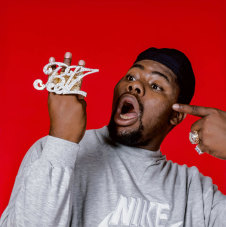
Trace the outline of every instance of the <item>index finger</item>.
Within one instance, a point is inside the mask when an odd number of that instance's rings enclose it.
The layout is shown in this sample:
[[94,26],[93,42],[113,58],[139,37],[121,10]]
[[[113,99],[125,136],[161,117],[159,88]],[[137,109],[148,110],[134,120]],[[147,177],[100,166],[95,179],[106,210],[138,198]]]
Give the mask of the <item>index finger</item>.
[[194,105],[180,104],[175,104],[171,107],[176,111],[181,112],[192,115],[200,117],[204,117],[210,114],[211,114],[211,112],[212,108],[199,106]]

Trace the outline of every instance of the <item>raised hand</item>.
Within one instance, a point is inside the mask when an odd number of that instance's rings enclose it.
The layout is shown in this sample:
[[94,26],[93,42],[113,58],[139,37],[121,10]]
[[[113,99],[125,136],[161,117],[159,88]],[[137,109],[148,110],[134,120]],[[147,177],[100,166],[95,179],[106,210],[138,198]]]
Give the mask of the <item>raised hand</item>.
[[[49,91],[48,100],[48,107],[50,119],[50,128],[49,135],[67,140],[72,142],[79,143],[83,137],[85,133],[87,120],[86,117],[86,102],[81,95],[58,95]],[[64,64],[71,65],[72,55],[70,52],[66,52],[64,58]],[[80,60],[79,63],[80,65],[85,66],[85,62]],[[56,60],[52,57],[48,61],[52,62]]]
[[198,131],[198,136],[200,141],[198,145],[202,152],[205,152],[209,154],[218,158],[226,160],[226,112],[218,109],[206,107],[196,106],[181,104],[174,104],[172,108],[176,111],[197,116],[201,118],[191,125],[191,131]]

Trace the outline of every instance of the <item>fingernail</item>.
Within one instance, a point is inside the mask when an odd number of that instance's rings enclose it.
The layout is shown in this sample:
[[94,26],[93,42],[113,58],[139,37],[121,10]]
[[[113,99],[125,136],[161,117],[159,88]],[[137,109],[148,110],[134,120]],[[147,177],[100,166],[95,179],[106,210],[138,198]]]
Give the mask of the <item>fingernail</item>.
[[179,109],[180,108],[179,104],[173,104],[172,108],[175,109]]
[[51,63],[55,62],[55,58],[54,57],[50,57],[49,60],[50,64]]
[[72,58],[72,54],[70,52],[66,52],[64,56],[64,58]]
[[85,66],[85,61],[83,60],[79,60],[78,63],[78,65],[83,66]]

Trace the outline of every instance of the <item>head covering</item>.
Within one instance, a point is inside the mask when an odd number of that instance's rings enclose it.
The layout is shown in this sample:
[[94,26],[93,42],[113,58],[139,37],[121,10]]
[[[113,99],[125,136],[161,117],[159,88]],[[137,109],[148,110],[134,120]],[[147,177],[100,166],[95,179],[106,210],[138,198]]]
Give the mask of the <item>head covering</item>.
[[191,64],[189,60],[185,55],[185,54],[180,51],[175,49],[163,48],[159,49],[153,47],[146,50],[139,54],[135,62],[133,63],[135,63],[142,60],[152,60],[163,64],[173,71],[174,73],[177,77],[177,82],[180,88],[180,92],[178,100],[178,102],[182,103],[189,104],[194,94],[195,88],[195,78],[193,70]]

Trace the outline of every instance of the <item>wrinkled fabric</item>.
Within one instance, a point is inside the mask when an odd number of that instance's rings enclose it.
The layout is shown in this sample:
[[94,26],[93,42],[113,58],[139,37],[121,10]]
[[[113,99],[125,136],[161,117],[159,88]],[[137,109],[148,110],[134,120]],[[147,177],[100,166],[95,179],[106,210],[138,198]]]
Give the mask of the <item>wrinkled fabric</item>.
[[166,160],[160,151],[151,151],[139,148],[130,147],[115,143],[109,138],[107,126],[96,130],[87,130],[82,141],[78,144],[50,136],[43,137],[34,144],[26,154],[19,169],[9,203],[2,216],[0,222],[0,227],[34,227],[39,226],[107,227],[124,226],[155,227],[221,227],[226,226],[226,198],[212,183],[211,179],[200,174],[196,167],[189,168],[185,165],[179,165]]

